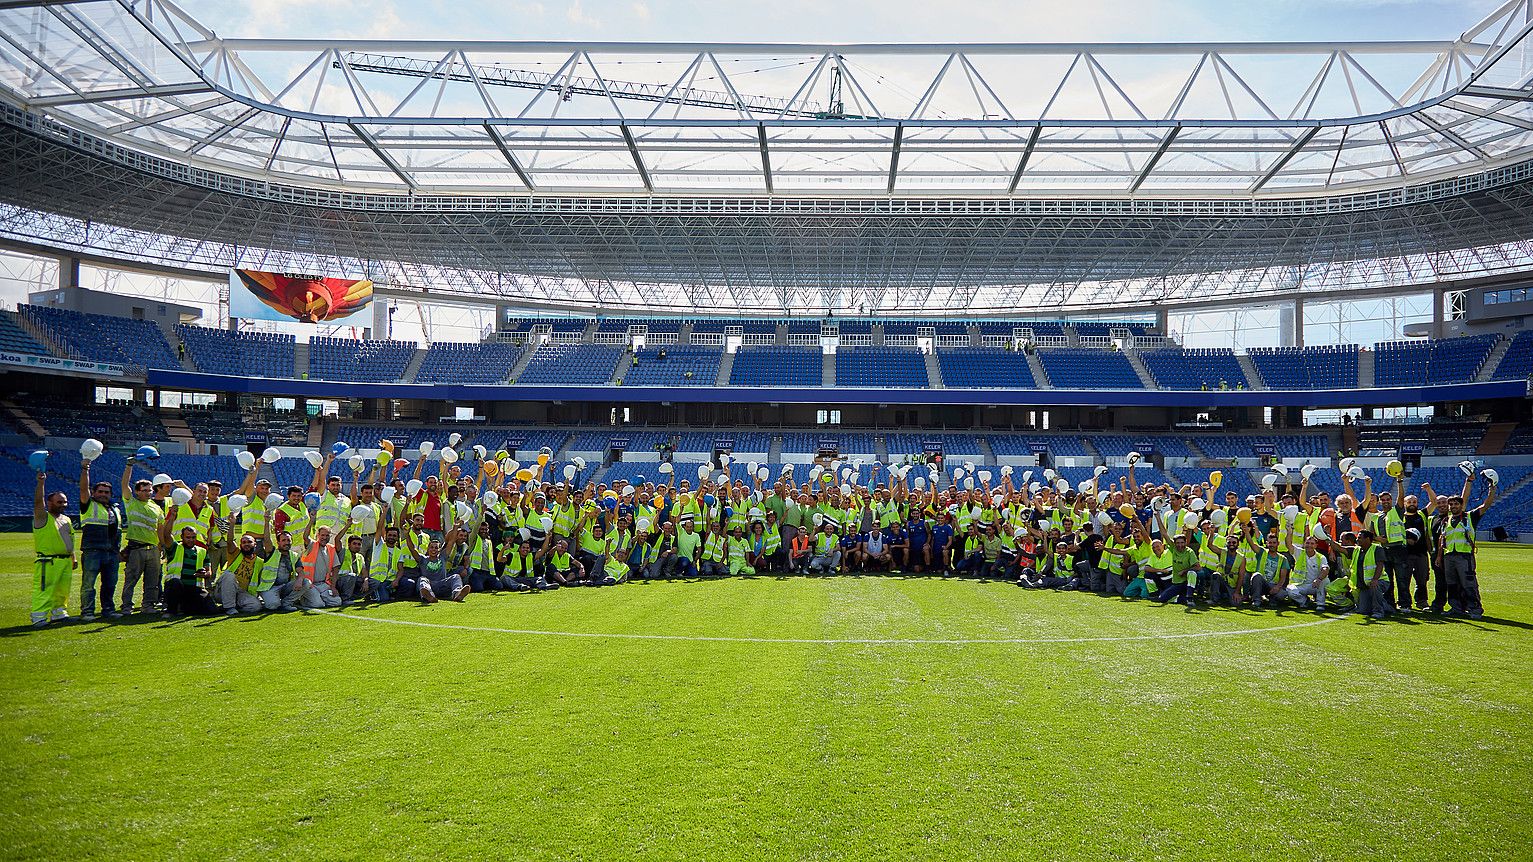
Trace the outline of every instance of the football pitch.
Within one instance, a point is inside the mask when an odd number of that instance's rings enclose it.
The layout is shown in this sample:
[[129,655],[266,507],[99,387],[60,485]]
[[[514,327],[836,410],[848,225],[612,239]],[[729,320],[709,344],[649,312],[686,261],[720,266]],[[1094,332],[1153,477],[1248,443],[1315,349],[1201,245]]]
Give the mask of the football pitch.
[[1009,584],[896,576],[726,579],[471,597],[463,605],[402,603],[336,612],[167,621],[152,616],[31,631],[26,624],[30,538],[0,535],[0,815],[3,859],[827,859],[1528,859],[1533,853],[1533,548],[1484,547],[1480,568],[1486,615],[1480,622],[1419,616],[1381,623],[1295,611],[1188,610],[1080,594],[1025,591]]

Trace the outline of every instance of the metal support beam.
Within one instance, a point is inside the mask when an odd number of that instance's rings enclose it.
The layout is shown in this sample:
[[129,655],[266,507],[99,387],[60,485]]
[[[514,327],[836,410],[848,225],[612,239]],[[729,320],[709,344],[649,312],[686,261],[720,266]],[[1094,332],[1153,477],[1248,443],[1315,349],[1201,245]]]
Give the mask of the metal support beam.
[[1180,127],[1173,127],[1164,138],[1128,189],[1130,194],[1135,193],[1145,181],[1176,138],[1180,131]]
[[489,136],[518,177],[530,191],[536,191],[536,186],[528,174],[510,149],[497,129],[486,123],[484,127]]
[[887,185],[887,193],[893,194],[897,179],[898,165],[901,151],[903,130],[903,124],[895,127]]
[[200,81],[156,86],[132,87],[101,91],[63,94],[36,98],[29,101],[29,105],[35,107],[49,107],[65,105],[95,103],[118,100],[156,98],[212,92],[212,88],[207,83]]
[[1267,172],[1248,188],[1248,193],[1254,193],[1258,191],[1266,184],[1301,151],[1319,132],[1319,126],[1306,130],[1277,160]]
[[628,125],[624,123],[619,127],[629,150],[634,163],[646,191],[653,193],[654,187],[651,178],[636,144],[635,139]]
[[417,183],[399,164],[369,133],[356,124],[348,123],[347,125],[354,134],[403,182],[413,190],[418,188]]
[[1037,125],[1032,128],[1017,166],[1012,176],[1007,189],[1008,194],[1014,194],[1026,169],[1041,134],[1042,125]]
[[1498,87],[1478,84],[1463,87],[1460,91],[1461,95],[1487,98],[1518,101],[1533,101],[1533,90]]
[[774,185],[767,137],[764,124],[757,124],[758,138],[765,188],[768,193],[774,193]]

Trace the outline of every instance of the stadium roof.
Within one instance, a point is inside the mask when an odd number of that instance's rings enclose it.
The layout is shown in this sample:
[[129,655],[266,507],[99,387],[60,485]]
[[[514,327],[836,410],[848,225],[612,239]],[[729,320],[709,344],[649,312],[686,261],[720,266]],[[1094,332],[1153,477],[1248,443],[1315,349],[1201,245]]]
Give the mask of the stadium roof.
[[1528,3],[1515,0],[1457,38],[1434,41],[1136,44],[676,44],[222,38],[165,0],[8,4],[0,16],[0,78],[11,101],[77,129],[126,147],[221,171],[306,186],[434,194],[918,194],[1090,196],[1251,196],[1353,191],[1481,170],[1533,154]]
[[222,38],[164,0],[0,3],[0,97],[8,102],[4,234],[175,264],[368,271],[375,279],[528,302],[708,310],[866,307],[883,310],[1073,308],[1464,275],[1527,263],[1533,127],[1533,0],[1512,0],[1457,38],[1434,41],[1177,44],[659,44]]

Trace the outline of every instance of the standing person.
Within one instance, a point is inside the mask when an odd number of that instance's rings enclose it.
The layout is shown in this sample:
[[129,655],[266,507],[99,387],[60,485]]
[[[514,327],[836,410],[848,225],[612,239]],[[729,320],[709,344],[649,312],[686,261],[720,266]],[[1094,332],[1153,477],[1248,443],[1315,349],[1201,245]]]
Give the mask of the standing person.
[[143,609],[151,612],[161,597],[161,529],[165,520],[164,510],[152,498],[154,487],[150,480],[132,481],[132,472],[137,459],[129,457],[120,482],[126,519],[126,538],[124,580],[120,607],[122,614],[134,613],[133,594],[142,579],[143,585]]
[[94,621],[95,616],[98,576],[100,581],[102,616],[118,620],[123,615],[116,610],[116,597],[122,541],[122,514],[113,497],[110,483],[103,481],[92,484],[90,477],[90,460],[82,459],[80,479],[81,547],[81,620],[87,622]]
[[1466,479],[1462,494],[1448,497],[1448,514],[1444,522],[1441,541],[1437,551],[1438,564],[1445,572],[1450,590],[1450,602],[1457,598],[1458,607],[1453,611],[1456,616],[1466,614],[1473,620],[1482,619],[1483,611],[1477,579],[1476,543],[1475,532],[1477,523],[1495,499],[1497,488],[1494,482],[1489,485],[1485,502],[1473,509],[1467,509],[1474,481],[1472,475]]
[[33,628],[45,628],[53,622],[68,620],[67,605],[70,582],[73,576],[75,543],[73,524],[66,512],[68,505],[67,495],[62,492],[45,493],[46,472],[39,469],[36,479],[32,525],[34,548],[36,554],[30,618]]
[[1427,593],[1428,559],[1432,549],[1429,527],[1425,515],[1419,510],[1419,496],[1403,494],[1403,478],[1397,480],[1396,506],[1387,513],[1389,520],[1386,525],[1391,532],[1398,530],[1402,540],[1395,564],[1395,574],[1398,606],[1401,611],[1411,610],[1413,598],[1416,609],[1425,613],[1429,607]]

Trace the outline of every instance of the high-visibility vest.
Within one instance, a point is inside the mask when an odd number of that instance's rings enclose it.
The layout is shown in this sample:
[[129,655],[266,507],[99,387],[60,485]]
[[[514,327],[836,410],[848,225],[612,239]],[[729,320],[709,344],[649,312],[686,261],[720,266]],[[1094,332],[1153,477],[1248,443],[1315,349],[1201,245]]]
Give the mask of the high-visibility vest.
[[286,520],[282,529],[292,535],[295,541],[301,541],[312,519],[306,507],[301,503],[296,506],[290,503],[283,503],[277,511],[286,514]]
[[264,536],[267,526],[267,520],[270,515],[267,511],[264,500],[252,498],[240,512],[241,530],[241,535],[253,535],[259,537]]
[[328,490],[323,493],[314,521],[316,529],[320,527],[328,527],[334,533],[341,523],[345,520],[346,514],[351,508],[349,499],[344,495],[333,495]]
[[210,500],[206,508],[209,513],[209,523],[207,535],[207,543],[211,548],[224,542],[231,528],[231,514],[229,509],[228,496],[224,495]]
[[[184,575],[186,563],[187,547],[178,541],[173,547],[169,560],[164,569],[164,573],[167,578],[177,578],[190,585],[195,583],[195,576]],[[207,551],[203,548],[193,545],[192,550],[191,568],[193,572],[205,568]]]
[[[258,565],[252,578],[248,592],[253,595],[257,595],[270,589],[276,585],[281,563],[285,553],[280,550],[275,550],[263,561]],[[300,574],[302,570],[302,564],[298,551],[290,549],[286,554],[289,564],[290,575]]]
[[[1104,553],[1103,558],[1107,572],[1114,574],[1121,574],[1126,560],[1118,555]],[[1132,549],[1133,545],[1132,541],[1114,536],[1108,536],[1105,542],[1105,549]]]
[[721,562],[725,559],[726,537],[717,533],[711,532],[707,535],[703,545],[703,557],[704,561]]
[[1449,514],[1443,530],[1444,547],[1445,553],[1475,554],[1476,545],[1472,517],[1467,513],[1456,516]]
[[475,535],[471,540],[472,544],[468,555],[470,568],[477,571],[494,572],[494,550],[491,541],[485,537]]
[[329,556],[329,563],[327,576],[324,582],[331,583],[337,568],[337,560],[334,547],[327,543],[323,545],[316,542],[311,544],[309,549],[303,556],[301,560],[305,574],[310,580],[319,582],[315,575],[319,554],[323,553]]
[[36,553],[41,556],[60,557],[69,556],[69,548],[75,545],[73,534],[74,529],[72,521],[65,519],[70,539],[67,544],[58,528],[57,519],[51,516],[46,516],[44,525],[33,529],[34,547]]
[[536,577],[535,559],[532,554],[522,554],[517,546],[512,546],[506,556],[504,575],[514,577]]
[[553,517],[554,521],[553,532],[560,535],[569,536],[578,517],[578,510],[574,503],[570,502],[564,506],[555,508]]
[[777,530],[768,529],[763,532],[763,548],[762,553],[769,555],[777,553],[781,548],[781,535]]
[[[1375,523],[1374,532],[1378,535],[1382,535],[1388,545],[1404,544],[1405,536],[1404,520],[1396,507],[1391,506],[1381,514],[1374,516]],[[1383,523],[1383,530],[1379,530],[1378,523],[1381,519]]]
[[1072,554],[1054,554],[1049,556],[1052,563],[1052,577],[1068,577],[1072,575],[1074,564],[1074,558]]
[[90,498],[87,503],[80,517],[82,540],[87,546],[94,540],[102,542],[115,551],[120,545],[120,537],[122,522],[120,513],[115,505],[106,506]]
[[143,501],[131,497],[125,501],[127,518],[127,539],[157,547],[159,543],[159,528],[164,519],[163,510],[153,500]]
[[175,516],[172,522],[172,540],[179,542],[182,531],[189,527],[193,529],[199,545],[206,547],[210,536],[213,512],[212,504],[204,503],[201,512],[195,512],[189,503],[175,507]]
[[392,580],[397,574],[398,569],[403,553],[403,549],[397,546],[390,546],[385,543],[377,546],[373,549],[373,553],[368,573],[370,578],[380,581]]
[[1356,582],[1359,588],[1363,587],[1367,581],[1376,577],[1381,580],[1385,579],[1385,573],[1379,565],[1378,558],[1379,545],[1370,545],[1366,550],[1359,548],[1353,552],[1353,563],[1355,568]]

